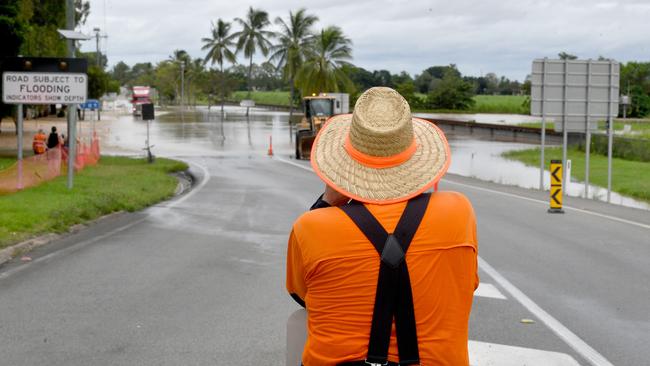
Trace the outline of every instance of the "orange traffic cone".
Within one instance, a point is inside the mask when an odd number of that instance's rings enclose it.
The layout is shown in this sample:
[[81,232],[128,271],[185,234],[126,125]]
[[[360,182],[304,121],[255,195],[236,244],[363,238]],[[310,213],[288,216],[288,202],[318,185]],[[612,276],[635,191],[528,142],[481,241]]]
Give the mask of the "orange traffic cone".
[[272,140],[272,136],[270,136],[269,139],[270,139],[270,143],[268,151],[268,156],[273,156],[273,151]]

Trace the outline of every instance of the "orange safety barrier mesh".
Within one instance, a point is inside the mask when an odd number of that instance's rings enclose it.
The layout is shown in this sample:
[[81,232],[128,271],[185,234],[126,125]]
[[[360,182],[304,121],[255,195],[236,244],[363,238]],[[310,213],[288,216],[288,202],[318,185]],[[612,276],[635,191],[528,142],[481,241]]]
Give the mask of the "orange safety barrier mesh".
[[[67,161],[67,148],[61,147],[57,147],[52,149],[48,149],[45,153],[28,157],[3,170],[0,171],[0,194],[6,194],[15,192],[22,189],[32,187],[40,184],[45,181],[53,179],[61,175],[66,171]],[[94,133],[89,144],[82,139],[77,142],[77,154],[75,160],[75,171],[79,171],[88,166],[97,164],[100,158],[100,152],[99,139]]]

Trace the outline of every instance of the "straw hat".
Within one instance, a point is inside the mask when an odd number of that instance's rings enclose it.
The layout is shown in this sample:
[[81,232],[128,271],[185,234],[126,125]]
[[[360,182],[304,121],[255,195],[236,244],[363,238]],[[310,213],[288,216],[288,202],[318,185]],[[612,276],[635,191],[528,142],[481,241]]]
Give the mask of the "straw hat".
[[311,163],[318,176],[330,186],[344,195],[365,203],[387,204],[408,200],[434,186],[446,172],[450,163],[450,149],[443,132],[431,122],[412,117],[409,106],[405,99],[393,89],[385,87],[376,87],[367,90],[357,100],[353,114],[338,115],[330,118],[315,139],[311,154]]

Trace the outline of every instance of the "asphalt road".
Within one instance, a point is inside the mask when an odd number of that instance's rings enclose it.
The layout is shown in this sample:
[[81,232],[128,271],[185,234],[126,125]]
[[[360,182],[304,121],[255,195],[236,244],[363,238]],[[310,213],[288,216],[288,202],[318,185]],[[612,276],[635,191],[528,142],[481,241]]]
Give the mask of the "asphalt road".
[[[305,163],[288,160],[283,149],[275,159],[265,156],[266,147],[249,132],[248,143],[236,140],[227,148],[204,154],[194,150],[191,156],[179,156],[192,163],[192,170],[200,179],[193,192],[138,213],[117,215],[32,253],[32,263],[15,261],[0,267],[0,365],[283,365],[285,361],[287,319],[299,308],[284,291],[284,271],[287,234],[294,219],[307,209],[323,186]],[[565,215],[546,214],[545,194],[450,175],[439,188],[464,192],[473,203],[478,218],[481,289],[487,291],[476,295],[470,326],[472,365],[646,365],[650,357],[650,321],[647,313],[650,308],[650,212],[618,207],[596,202],[568,198],[566,204],[583,210],[568,209]],[[170,141],[170,151],[182,150]]]

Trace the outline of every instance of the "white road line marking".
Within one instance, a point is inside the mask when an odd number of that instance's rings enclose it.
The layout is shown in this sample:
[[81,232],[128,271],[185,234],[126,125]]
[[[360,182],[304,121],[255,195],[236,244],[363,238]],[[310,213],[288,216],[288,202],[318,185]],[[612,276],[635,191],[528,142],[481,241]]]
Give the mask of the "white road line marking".
[[284,158],[273,157],[273,160],[275,160],[294,166],[308,171],[313,172],[313,168],[312,170],[311,166],[308,166],[301,164],[288,160],[282,159]]
[[555,352],[498,344],[474,341],[468,341],[469,357],[469,362],[471,366],[520,366],[524,365],[529,366],[581,366],[574,358],[567,354]]
[[[485,188],[463,183],[455,182],[448,179],[443,179],[444,182],[461,186],[473,189],[492,193],[510,197],[548,205],[548,201],[540,200],[505,192]],[[563,209],[568,210],[574,211],[607,219],[640,227],[646,229],[650,229],[650,225],[642,223],[624,219],[617,217],[577,208],[569,206],[563,206]]]
[[493,284],[485,283],[481,282],[478,288],[474,291],[474,296],[483,297],[506,300],[507,299]]
[[202,170],[203,174],[203,179],[200,184],[182,197],[169,203],[168,205],[164,206],[168,208],[174,207],[178,205],[191,197],[203,188],[207,184],[210,179],[210,174],[207,168],[195,162],[185,161],[188,164],[193,165],[197,167]]
[[[579,354],[587,360],[594,366],[614,366],[608,360],[540,307],[480,257],[478,257],[479,267],[498,283],[501,287],[541,321],[568,345]],[[467,187],[522,199],[546,204],[546,202],[530,198],[469,185],[445,180],[445,181]],[[569,208],[580,212],[590,214],[650,229],[650,225],[647,225],[610,216],[595,213],[575,208]],[[313,170],[309,167],[305,166],[279,158],[274,159],[300,168],[309,171]]]
[[503,288],[507,292],[550,329],[567,344],[579,354],[595,366],[614,366],[608,360],[571,331],[529,298],[524,293],[511,283],[479,256],[479,267]]
[[[455,182],[445,178],[446,179],[442,179],[443,182],[457,185],[469,188],[501,195],[547,205],[547,201],[540,200],[523,196],[476,186],[464,183]],[[650,229],[650,225],[642,223],[624,219],[617,217],[568,206],[563,206],[564,209],[570,210],[582,213],[607,219],[640,227],[646,229]],[[305,170],[312,171],[311,167],[303,165],[280,158],[273,158],[287,164],[295,166]]]

